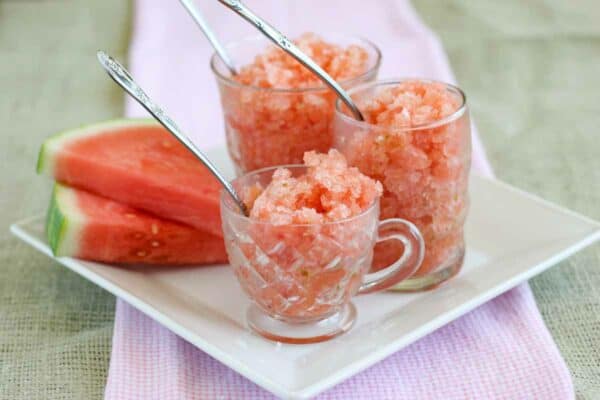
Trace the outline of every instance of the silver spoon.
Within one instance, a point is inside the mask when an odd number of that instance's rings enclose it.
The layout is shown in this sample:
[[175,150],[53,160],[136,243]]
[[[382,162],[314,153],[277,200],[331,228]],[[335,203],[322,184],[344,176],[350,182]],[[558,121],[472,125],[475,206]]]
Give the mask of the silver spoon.
[[284,35],[249,9],[240,0],[218,0],[223,4],[235,12],[254,26],[278,46],[289,54],[311,71],[328,86],[337,93],[340,98],[350,109],[355,118],[360,121],[365,121],[359,109],[345,90],[317,64],[312,59],[306,55],[291,41]]
[[248,216],[248,210],[245,204],[240,198],[232,186],[222,175],[212,163],[196,146],[184,133],[182,133],[175,123],[170,117],[166,115],[162,108],[154,103],[134,80],[126,69],[118,62],[102,51],[97,51],[97,58],[112,79],[137,101],[181,143],[197,157],[209,170],[222,185],[233,199],[244,215]]
[[236,75],[237,71],[231,59],[224,48],[219,42],[214,34],[204,19],[201,13],[191,0],[180,0],[180,2],[184,7],[192,18],[196,23],[221,59],[224,63],[232,75]]

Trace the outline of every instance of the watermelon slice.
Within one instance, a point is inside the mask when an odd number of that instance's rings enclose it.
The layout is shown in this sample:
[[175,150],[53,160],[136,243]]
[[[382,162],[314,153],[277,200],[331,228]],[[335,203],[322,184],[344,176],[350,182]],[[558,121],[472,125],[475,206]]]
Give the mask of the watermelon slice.
[[94,261],[129,264],[154,264],[169,265],[223,263],[228,262],[223,238],[177,223],[158,218],[111,200],[80,190],[56,183],[47,217],[46,230],[49,243],[55,256],[70,256]]
[[184,223],[222,237],[219,207],[220,184],[198,160],[160,125],[152,120],[126,119],[105,122],[58,134],[46,140],[40,151],[37,168],[38,172],[49,175],[59,182],[88,191],[164,218]]

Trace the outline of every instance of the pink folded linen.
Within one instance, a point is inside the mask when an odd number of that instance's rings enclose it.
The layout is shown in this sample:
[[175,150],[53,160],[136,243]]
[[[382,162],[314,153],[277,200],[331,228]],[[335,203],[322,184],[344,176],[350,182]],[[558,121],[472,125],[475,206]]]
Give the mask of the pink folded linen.
[[[541,318],[528,285],[524,284],[493,300],[319,396],[324,399],[571,399],[574,394],[569,372]],[[217,88],[208,65],[212,50],[178,3],[158,0],[137,0],[129,66],[133,74],[157,101],[164,106],[202,148],[224,143],[224,133]],[[123,301],[117,301],[112,353],[105,395],[106,400],[143,399],[272,399],[272,395],[188,343]],[[407,0],[382,0],[366,2],[358,0],[301,0],[274,1],[256,0],[246,2],[267,19],[291,34],[303,31],[351,31],[368,38],[379,45],[385,57],[379,77],[416,76],[454,82],[446,56],[438,39],[421,21]],[[251,27],[213,0],[199,4],[213,27],[225,42],[254,32]],[[481,173],[493,176],[478,135],[473,133],[473,167]],[[129,99],[125,108],[128,116],[147,115]]]

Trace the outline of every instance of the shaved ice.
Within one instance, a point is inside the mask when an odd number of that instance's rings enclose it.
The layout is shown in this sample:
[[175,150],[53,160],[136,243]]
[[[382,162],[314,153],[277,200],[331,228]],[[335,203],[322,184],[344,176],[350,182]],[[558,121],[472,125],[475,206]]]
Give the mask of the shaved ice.
[[378,222],[378,199],[382,192],[381,184],[360,173],[357,168],[349,167],[341,154],[333,149],[327,154],[307,153],[304,157],[306,168],[281,168],[266,173],[273,175],[271,181],[264,186],[253,184],[239,191],[250,210],[250,218],[233,218],[223,215],[225,237],[231,263],[243,289],[263,310],[271,315],[301,322],[318,319],[336,312],[358,291],[364,275],[370,268]]
[[307,169],[305,174],[294,178],[291,171],[285,168],[280,168],[275,171],[271,182],[253,202],[250,214],[251,218],[278,225],[291,224],[317,224],[345,219],[359,214],[371,206],[382,193],[382,184],[364,175],[356,168],[349,168],[343,155],[335,150],[330,150],[328,154],[318,154],[312,151],[305,154],[304,159]]
[[[367,95],[356,94],[356,99],[368,125],[364,124],[359,125],[339,114],[335,122],[336,147],[346,156],[350,165],[356,166],[365,174],[383,183],[384,191],[381,201],[381,219],[396,217],[407,219],[417,226],[425,239],[426,249],[425,259],[415,276],[420,277],[457,263],[459,268],[464,255],[464,242],[463,227],[468,207],[467,184],[470,165],[470,125],[467,111],[459,113],[464,101],[457,91],[442,83],[417,80],[411,80],[390,84],[384,84]],[[377,269],[384,267],[397,258],[402,249],[395,241],[389,241],[376,245],[374,265]]]
[[[313,150],[324,153],[331,148],[333,139],[331,129],[336,95],[308,70],[297,61],[276,46],[270,46],[262,53],[257,55],[251,63],[240,68],[239,73],[231,78],[233,83],[220,85],[221,100],[225,116],[226,131],[229,152],[240,174],[265,167],[302,163],[304,152]],[[327,41],[312,33],[307,33],[295,40],[296,45],[337,81],[343,84],[365,82],[375,78],[378,64],[374,52],[355,44],[344,46]]]

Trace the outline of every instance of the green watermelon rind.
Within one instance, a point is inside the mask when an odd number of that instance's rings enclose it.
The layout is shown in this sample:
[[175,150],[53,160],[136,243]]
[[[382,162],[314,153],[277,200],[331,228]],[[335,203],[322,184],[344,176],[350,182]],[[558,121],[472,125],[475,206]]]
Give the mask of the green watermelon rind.
[[54,171],[55,160],[56,156],[60,149],[71,142],[96,135],[99,135],[126,127],[136,126],[159,125],[159,123],[153,119],[145,118],[130,118],[126,119],[116,119],[93,124],[85,125],[78,128],[65,131],[53,135],[44,141],[39,152],[36,168],[37,174],[45,174],[52,175]]
[[77,198],[74,190],[57,183],[54,187],[46,220],[46,232],[48,243],[52,251],[55,256],[77,256],[79,249],[80,234],[85,226],[86,220],[85,216],[77,205]]
[[67,228],[67,223],[66,219],[57,204],[56,193],[59,187],[55,186],[52,193],[50,205],[47,213],[46,224],[46,232],[49,245],[54,255],[57,255],[57,251],[60,247],[61,239],[62,239]]

